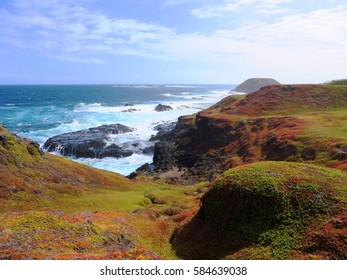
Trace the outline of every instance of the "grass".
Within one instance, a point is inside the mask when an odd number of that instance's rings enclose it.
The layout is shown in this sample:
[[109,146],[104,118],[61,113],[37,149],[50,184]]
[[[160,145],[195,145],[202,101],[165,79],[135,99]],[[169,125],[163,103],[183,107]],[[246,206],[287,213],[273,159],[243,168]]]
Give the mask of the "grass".
[[212,110],[216,113],[241,116],[248,117],[254,116],[258,117],[263,116],[284,116],[302,114],[310,112],[328,111],[333,110],[346,108],[347,104],[347,86],[341,85],[298,85],[294,86],[288,85],[268,87],[247,95],[236,102],[234,102],[234,97],[228,97],[208,109],[204,110],[205,114]]
[[241,100],[247,95],[245,94],[230,94],[232,95],[228,95],[236,100]]
[[[95,169],[63,158],[48,154],[42,155],[35,145],[10,133],[0,125],[0,242],[1,256],[5,255],[15,259],[87,258],[144,259],[160,258],[154,250],[167,257],[176,258],[168,241],[176,223],[171,217],[163,214],[164,210],[173,207],[183,210],[194,205],[195,186],[179,187],[144,179],[138,182],[129,180],[119,174]],[[149,197],[153,197],[161,201],[161,205],[153,204]],[[156,220],[161,215],[163,220]]]
[[[190,222],[181,229],[174,244],[178,254],[183,257],[201,258],[204,254],[207,258],[213,256],[232,258],[236,256],[240,258],[246,258],[253,248],[261,248],[265,255],[261,258],[267,258],[278,259],[286,259],[290,257],[304,238],[305,229],[313,223],[322,222],[336,213],[347,211],[347,174],[341,171],[308,164],[281,162],[260,162],[231,169],[223,174],[217,181],[212,184],[211,189],[202,197],[202,206],[198,215]],[[209,249],[202,246],[203,241],[199,238],[207,238],[210,245]],[[246,255],[241,255],[243,249]],[[190,236],[195,236],[196,240]]]
[[[196,206],[195,201],[196,191],[202,186],[174,186],[150,180],[132,181],[112,172],[103,171],[79,164],[63,158],[48,154],[41,155],[38,149],[28,141],[11,134],[5,129],[0,127],[4,142],[0,142],[0,242],[1,256],[18,259],[155,259],[161,256],[172,259],[177,258],[169,243],[169,238],[177,223],[172,217],[164,214],[165,210],[173,207],[181,212]],[[153,204],[150,198],[155,198],[154,202],[158,201],[162,204]]]
[[104,211],[108,210],[132,212],[140,208],[148,207],[151,203],[148,198],[144,197],[143,192],[135,191],[127,191],[123,192],[114,190],[103,190],[101,191],[84,193],[78,196],[63,196],[53,201],[48,201],[44,199],[39,199],[38,203],[40,208],[47,209],[58,209],[68,213],[72,213],[80,211]]
[[[15,244],[6,253],[17,259],[35,258],[44,259],[89,257],[93,259],[100,258],[155,258],[159,256],[171,259],[178,259],[169,242],[170,237],[177,224],[172,218],[163,214],[165,210],[175,206],[183,210],[198,206],[195,203],[196,192],[201,186],[175,187],[163,183],[145,182],[134,183],[134,189],[129,191],[120,191],[112,188],[98,189],[92,189],[76,194],[51,195],[56,199],[36,198],[33,203],[33,196],[25,192],[20,192],[12,196],[6,203],[13,203],[13,207],[17,207],[16,213],[4,211],[8,214],[0,214],[0,241],[2,236],[7,236],[5,241]],[[137,249],[123,255],[124,249],[116,247],[120,240],[128,244],[132,244],[127,250]],[[163,199],[164,204],[158,205],[152,204],[147,194]],[[107,244],[116,244],[113,252]],[[17,245],[23,248],[15,253]],[[30,205],[30,209],[24,209]]]
[[[81,192],[74,193],[70,192],[58,195],[53,189],[50,193],[45,190],[46,197],[37,197],[29,192],[18,192],[10,196],[4,204],[0,216],[0,241],[2,236],[7,236],[5,241],[15,244],[6,252],[13,258],[19,259],[34,258],[44,259],[57,258],[84,258],[88,256],[92,259],[101,258],[155,258],[159,256],[171,259],[178,259],[169,242],[170,237],[177,224],[171,217],[163,214],[165,210],[174,207],[183,211],[198,206],[195,202],[196,192],[202,186],[174,186],[159,182],[144,181],[132,182],[132,190],[123,191],[110,187],[85,189]],[[111,244],[118,244],[120,239],[132,245],[128,248],[129,253],[125,254],[123,249],[117,247],[112,253],[106,245]],[[159,197],[164,204],[156,205],[152,203],[148,196]],[[17,245],[22,248],[18,252]]]
[[[296,155],[287,158],[283,157],[278,159],[290,161],[301,162],[308,160],[318,165],[336,168],[342,170],[347,170],[347,165],[342,161],[336,162],[334,155],[337,150],[333,147],[337,144],[341,146],[347,145],[347,86],[341,85],[299,85],[295,86],[276,86],[253,93],[238,101],[228,97],[217,104],[199,114],[209,119],[209,123],[224,128],[224,133],[216,137],[230,136],[239,133],[245,138],[242,142],[254,157],[249,160],[256,161],[267,159],[277,159],[272,157],[276,152],[268,158],[262,149],[269,135],[274,136],[284,144],[288,143],[297,149]],[[229,160],[235,166],[243,163],[243,159],[236,153],[240,147],[239,138],[234,141],[224,150],[230,153]],[[309,148],[314,152],[314,159],[308,159],[301,153]],[[237,130],[238,123],[243,122],[247,124],[242,131]],[[276,123],[276,127],[271,127],[269,123]],[[230,124],[234,126],[234,129],[230,129]],[[256,123],[261,124],[256,127]]]
[[[116,186],[90,187],[84,185],[78,186],[71,184],[59,184],[36,186],[35,191],[42,190],[42,192],[35,193],[25,189],[26,188],[11,193],[5,198],[0,198],[0,212],[39,210],[49,210],[47,209],[60,210],[69,213],[81,211],[105,211],[109,210],[131,212],[141,209],[151,207],[161,208],[179,205],[189,205],[189,196],[185,193],[192,194],[199,187],[191,186],[171,186],[165,183],[159,183],[147,181],[130,182],[127,189],[120,188]],[[164,205],[153,205],[149,197],[154,197],[159,198],[163,201]]]
[[177,201],[184,197],[184,192],[188,188],[177,188],[164,184],[149,183],[145,184],[141,183],[142,184],[134,184],[133,189],[128,191],[120,191],[116,189],[104,189],[90,190],[75,196],[71,195],[60,196],[53,200],[39,199],[38,204],[39,204],[38,209],[58,209],[70,213],[78,211],[102,211],[111,210],[129,212],[133,212],[137,210],[153,206],[151,201],[149,195],[161,198],[167,207],[177,204]]
[[340,80],[334,80],[331,82],[329,83],[332,85],[347,85],[347,79],[342,79]]
[[[145,249],[135,240],[134,235],[135,229],[128,225],[124,213],[113,211],[103,211],[95,213],[83,213],[66,214],[61,212],[47,211],[30,211],[26,213],[6,215],[1,217],[0,233],[3,233],[1,237],[2,244],[6,243],[7,246],[0,245],[1,252],[17,259],[70,259],[88,256],[93,259],[101,258],[124,259],[151,259],[156,257],[155,254]],[[21,246],[13,248],[13,245],[19,244]]]
[[329,111],[313,114],[307,114],[300,116],[307,124],[306,134],[311,135],[315,137],[325,137],[334,138],[347,139],[347,109],[342,109],[344,110],[339,110]]

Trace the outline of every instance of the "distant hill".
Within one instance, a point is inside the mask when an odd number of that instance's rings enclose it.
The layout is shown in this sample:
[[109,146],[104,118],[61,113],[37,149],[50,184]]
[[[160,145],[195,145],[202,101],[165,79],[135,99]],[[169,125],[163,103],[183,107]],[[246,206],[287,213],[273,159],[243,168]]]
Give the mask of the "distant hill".
[[269,78],[252,78],[245,81],[235,88],[235,91],[240,92],[246,93],[250,93],[256,91],[265,86],[274,85],[279,85],[281,84],[277,81],[273,79]]

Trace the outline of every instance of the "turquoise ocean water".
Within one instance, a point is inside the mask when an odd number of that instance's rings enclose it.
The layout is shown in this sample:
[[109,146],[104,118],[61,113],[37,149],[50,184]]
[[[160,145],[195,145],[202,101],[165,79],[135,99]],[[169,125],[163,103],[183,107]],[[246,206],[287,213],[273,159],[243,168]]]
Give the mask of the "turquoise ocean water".
[[[118,135],[111,139],[117,143],[123,143],[129,141],[146,141],[152,135],[157,133],[153,129],[155,125],[167,121],[175,121],[180,116],[195,113],[217,102],[230,94],[230,90],[234,89],[236,85],[0,85],[0,123],[4,125],[12,132],[35,141],[42,145],[48,138],[63,133],[75,131],[106,124],[120,123],[135,129],[134,132]],[[152,155],[135,154],[130,157],[117,159],[113,158],[95,159],[72,159],[82,163],[102,169],[118,172],[122,174],[127,175],[143,164],[152,161]],[[169,105],[175,110],[164,112],[157,112],[153,109],[159,104]],[[130,108],[135,109],[131,112],[125,112]],[[134,106],[125,106],[130,104]]]

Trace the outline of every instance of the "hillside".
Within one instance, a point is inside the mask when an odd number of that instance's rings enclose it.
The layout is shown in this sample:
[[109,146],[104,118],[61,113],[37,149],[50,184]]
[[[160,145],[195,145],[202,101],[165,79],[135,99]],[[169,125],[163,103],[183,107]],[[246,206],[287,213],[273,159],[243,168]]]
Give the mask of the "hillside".
[[232,96],[227,97],[215,105],[194,115],[181,117],[172,133],[158,142],[155,146],[154,162],[156,167],[154,174],[159,177],[166,178],[170,181],[195,182],[211,180],[222,172],[239,165],[266,160],[305,162],[309,162],[324,166],[333,167],[347,171],[347,87],[331,85],[284,85],[282,86],[269,86],[247,95],[241,100],[236,99]]
[[[72,196],[102,187],[115,189],[119,191],[129,190],[131,184],[129,180],[120,175],[113,173],[94,169],[41,151],[38,144],[22,138],[8,132],[4,127],[0,126],[0,170],[1,174],[0,187],[0,202],[2,206],[0,212],[19,210],[27,210],[33,207],[40,207],[44,208],[47,203],[55,203],[62,196]],[[8,199],[22,201],[21,205],[15,204],[12,205],[8,203]]]
[[196,208],[196,195],[193,191],[194,187],[173,187],[163,183],[156,183],[149,181],[134,182],[118,174],[99,170],[73,162],[64,158],[42,152],[37,144],[10,133],[0,125],[0,259],[149,259],[176,258],[168,241],[173,228],[192,213],[191,208]]
[[211,184],[210,190],[202,197],[202,205],[198,213],[188,222],[183,225],[176,231],[171,240],[178,255],[184,258],[195,259],[331,259],[347,259],[347,244],[346,240],[347,228],[347,176],[344,172],[307,164],[276,162],[263,162],[238,167],[225,172],[220,178]]
[[252,78],[245,81],[239,85],[235,88],[235,91],[245,93],[250,93],[256,91],[265,86],[274,85],[279,85],[281,84],[277,81],[273,79],[267,78]]

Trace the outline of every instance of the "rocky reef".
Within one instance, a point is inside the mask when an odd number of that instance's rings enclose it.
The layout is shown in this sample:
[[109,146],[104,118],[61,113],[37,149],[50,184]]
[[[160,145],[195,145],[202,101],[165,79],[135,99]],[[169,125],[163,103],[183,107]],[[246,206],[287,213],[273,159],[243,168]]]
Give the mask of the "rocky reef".
[[160,104],[156,106],[154,110],[158,112],[169,111],[174,109],[170,106],[168,105],[167,105]]
[[150,145],[146,146],[136,142],[132,142],[120,144],[107,144],[111,135],[127,133],[134,130],[121,124],[113,124],[111,125],[105,125],[101,126],[59,135],[50,138],[44,143],[43,148],[49,152],[57,152],[64,156],[71,156],[88,158],[121,157],[126,157],[131,156],[134,152],[141,153],[150,152]]

